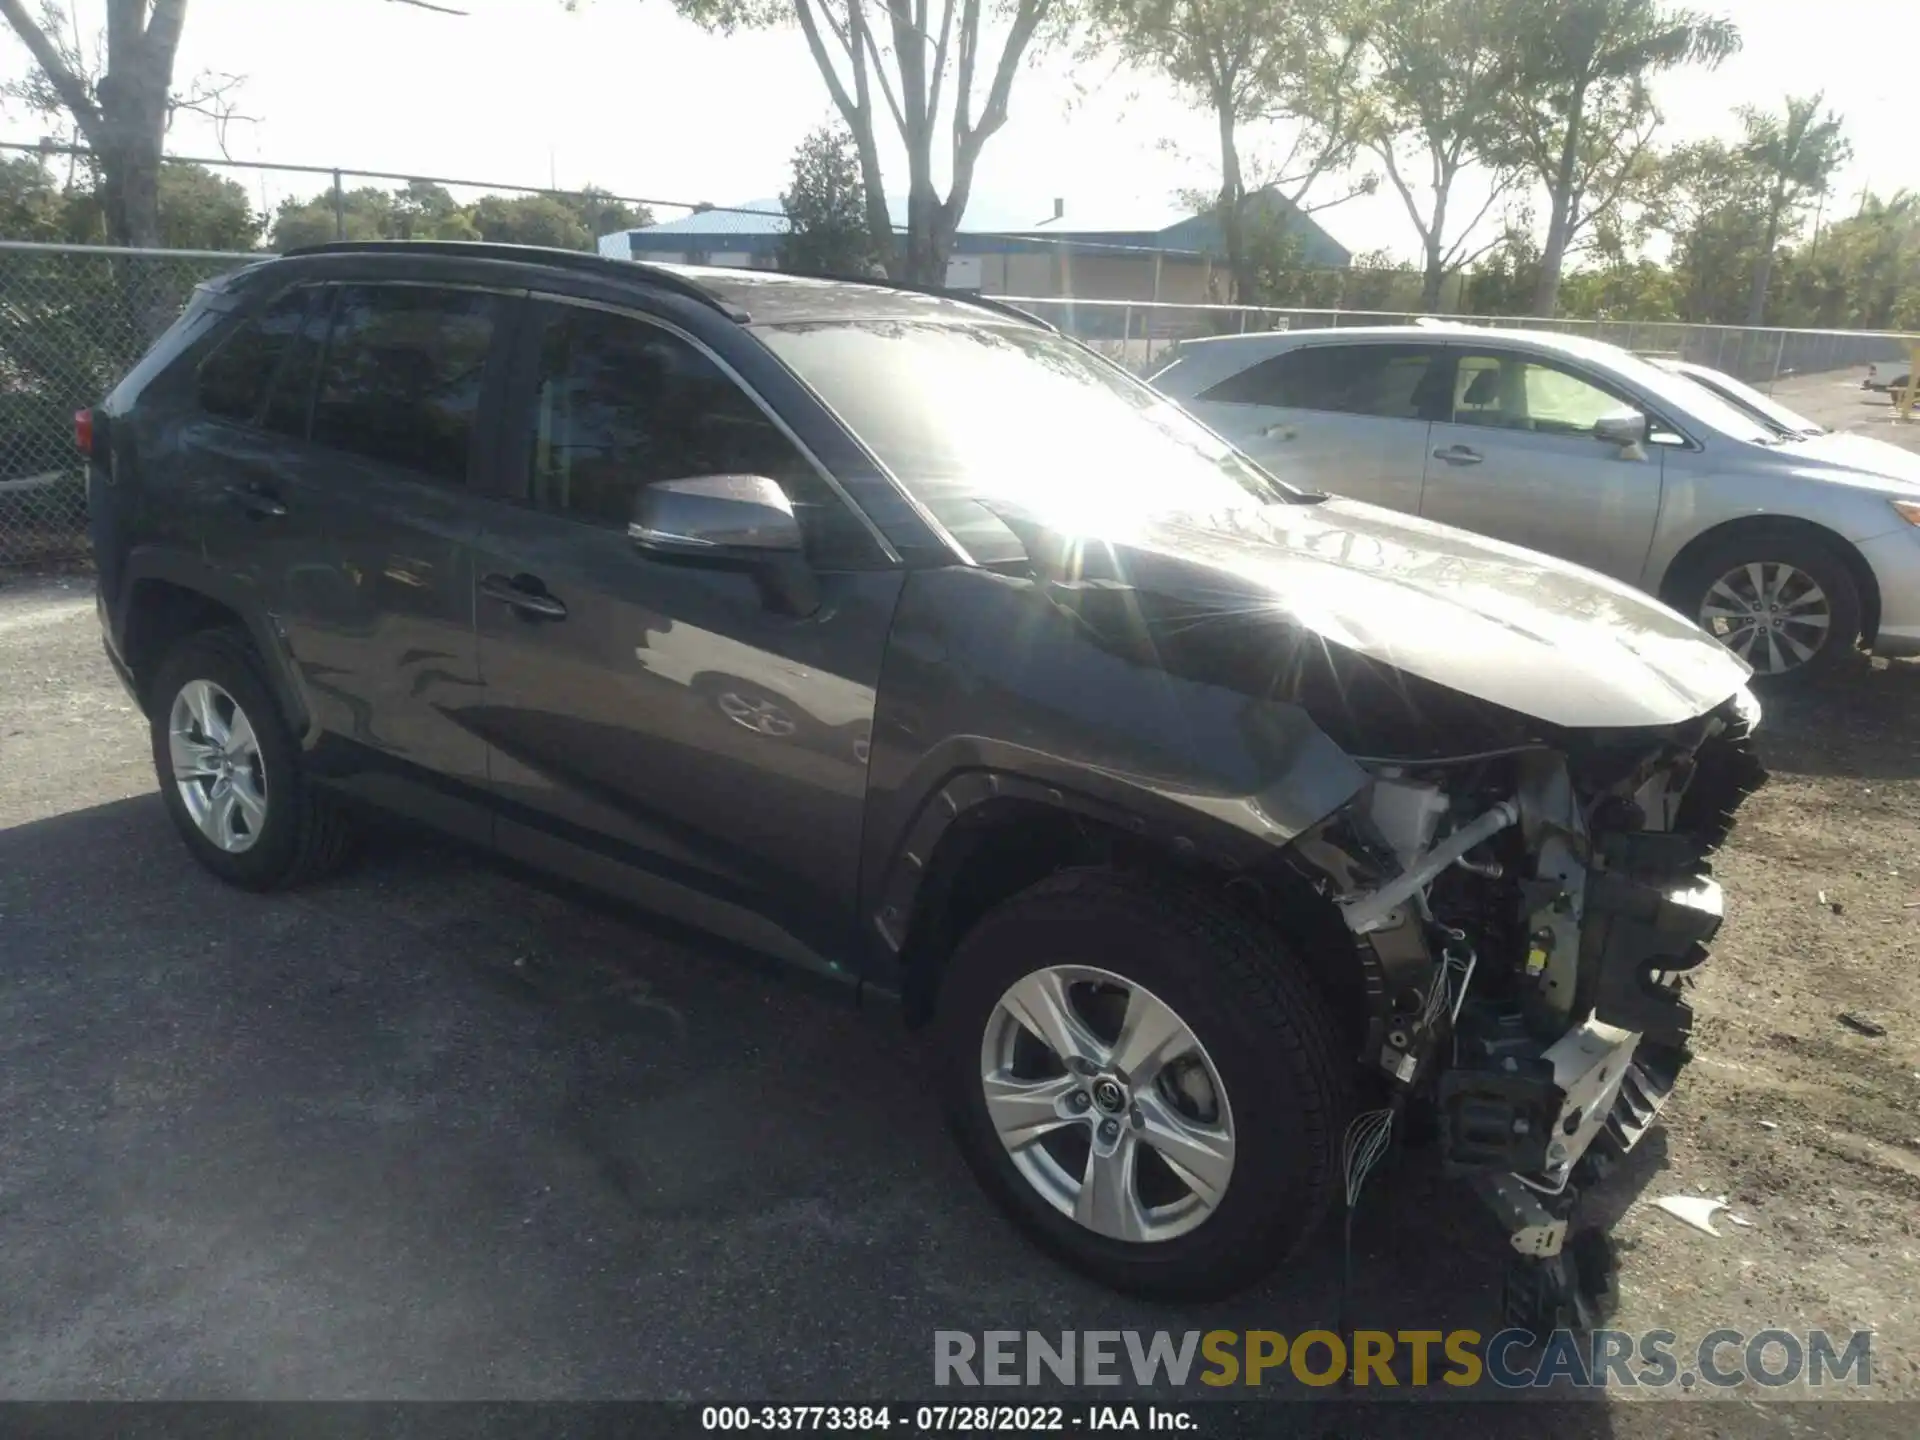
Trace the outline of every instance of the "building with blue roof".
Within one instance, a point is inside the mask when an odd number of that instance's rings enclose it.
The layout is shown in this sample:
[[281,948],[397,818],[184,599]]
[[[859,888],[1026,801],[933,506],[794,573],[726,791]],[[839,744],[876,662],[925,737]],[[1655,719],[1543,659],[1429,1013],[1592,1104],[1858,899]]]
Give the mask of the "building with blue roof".
[[[1224,299],[1225,239],[1216,214],[1149,205],[1082,212],[1056,199],[1052,215],[1036,221],[1004,202],[982,200],[971,203],[951,250],[947,282],[950,288],[1006,296],[1188,302]],[[772,269],[788,223],[778,198],[694,212],[674,220],[600,237],[599,252],[615,258]],[[1311,218],[1270,188],[1251,197],[1252,207],[1280,219],[1300,241],[1303,268],[1345,269],[1352,254]],[[899,197],[888,204],[896,231],[905,230],[906,203]]]

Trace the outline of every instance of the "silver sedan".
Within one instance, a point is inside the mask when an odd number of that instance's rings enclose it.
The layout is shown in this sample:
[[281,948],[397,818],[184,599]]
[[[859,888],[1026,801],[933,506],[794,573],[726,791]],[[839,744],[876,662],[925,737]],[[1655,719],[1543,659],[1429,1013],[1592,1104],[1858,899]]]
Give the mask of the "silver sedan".
[[1652,593],[1723,641],[1763,677],[1809,677],[1832,667],[1861,644],[1885,656],[1920,654],[1920,456],[1855,435],[1786,433],[1697,383],[1614,346],[1577,337],[1450,324],[1226,335],[1183,343],[1151,378],[1154,385],[1283,479],[1478,532],[1581,564]]

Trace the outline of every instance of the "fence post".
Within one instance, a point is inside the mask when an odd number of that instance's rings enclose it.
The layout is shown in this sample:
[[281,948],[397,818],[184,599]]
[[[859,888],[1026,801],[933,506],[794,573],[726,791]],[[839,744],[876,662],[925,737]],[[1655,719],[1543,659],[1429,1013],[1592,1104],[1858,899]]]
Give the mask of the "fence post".
[[1786,333],[1784,329],[1779,331],[1771,378],[1768,383],[1767,392],[1771,396],[1780,374],[1786,340]]
[[1634,351],[1637,328],[1637,322],[1629,320],[1625,347],[1629,352]]
[[342,173],[337,167],[333,172],[332,196],[336,231],[335,240],[344,240],[344,197],[342,183]]
[[1128,368],[1138,371],[1132,364],[1131,354],[1132,327],[1131,323],[1132,309],[1131,303],[1123,306],[1123,338],[1121,350],[1121,363]]

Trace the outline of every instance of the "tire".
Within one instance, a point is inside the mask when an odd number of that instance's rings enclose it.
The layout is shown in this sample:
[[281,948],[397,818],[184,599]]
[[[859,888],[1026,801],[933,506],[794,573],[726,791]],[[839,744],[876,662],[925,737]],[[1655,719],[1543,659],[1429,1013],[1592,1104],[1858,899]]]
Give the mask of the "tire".
[[[235,628],[196,632],[181,639],[162,660],[152,684],[151,741],[156,773],[167,809],[191,854],[208,870],[229,883],[256,892],[288,887],[317,878],[337,868],[350,852],[350,826],[337,800],[318,791],[304,773],[296,745],[246,635]],[[197,777],[185,783],[201,796],[191,803],[216,817],[208,823],[197,818],[176,769],[176,752]],[[224,790],[206,768],[221,762],[206,758],[219,750],[232,764]],[[215,718],[206,725],[196,718],[195,703],[210,705]],[[207,735],[225,727],[231,745],[207,744]],[[243,715],[254,744],[248,747],[233,712]],[[180,747],[175,746],[175,721],[186,721]],[[231,819],[221,823],[222,806]]]
[[[1855,655],[1862,628],[1863,604],[1851,566],[1835,546],[1805,532],[1781,529],[1736,535],[1710,543],[1690,559],[1667,587],[1668,603],[1755,666],[1755,683],[1773,687],[1804,685],[1832,673]],[[1762,604],[1778,599],[1780,627],[1749,630],[1730,617],[1743,603],[1750,607],[1757,598]],[[1819,613],[1824,604],[1825,627],[1816,629],[1797,617]],[[1821,597],[1809,605],[1803,603],[1809,594],[1787,571],[1810,583]],[[1775,656],[1792,663],[1776,667],[1766,648],[1771,639]],[[1756,589],[1750,576],[1757,565],[1763,586]],[[1811,647],[1811,655],[1800,659],[1794,646]]]
[[[943,973],[933,1031],[941,1089],[952,1129],[977,1179],[1024,1231],[1058,1259],[1115,1290],[1154,1299],[1213,1299],[1236,1292],[1261,1279],[1296,1251],[1322,1221],[1338,1189],[1341,1137],[1352,1106],[1352,1074],[1332,1011],[1280,938],[1260,924],[1177,884],[1100,869],[1061,872],[991,910],[961,941]],[[1172,1048],[1161,1074],[1183,1076],[1177,1101],[1140,1066],[1129,1075],[1132,1134],[1164,1136],[1169,1103],[1186,1105],[1193,1089],[1215,1101],[1192,1112],[1211,1134],[1231,1135],[1231,1163],[1212,1205],[1158,1202],[1182,1177],[1157,1159],[1166,1141],[1136,1141],[1134,1194],[1162,1233],[1131,1239],[1084,1225],[1029,1177],[1080,1170],[1083,1196],[1095,1134],[1117,1114],[1093,1104],[1102,1075],[1013,1082],[1082,1087],[1056,1103],[1078,1103],[1086,1113],[1015,1153],[1002,1139],[987,1105],[988,1072],[1008,1078],[1013,1068],[997,1068],[997,1038],[1013,1031],[1015,1055],[1053,1055],[1001,1005],[1012,987],[1062,973],[1103,972],[1128,985],[1128,1014],[1141,993],[1170,1010],[1199,1046],[1180,1061]],[[1092,1005],[1102,993],[1078,982],[1069,991]]]

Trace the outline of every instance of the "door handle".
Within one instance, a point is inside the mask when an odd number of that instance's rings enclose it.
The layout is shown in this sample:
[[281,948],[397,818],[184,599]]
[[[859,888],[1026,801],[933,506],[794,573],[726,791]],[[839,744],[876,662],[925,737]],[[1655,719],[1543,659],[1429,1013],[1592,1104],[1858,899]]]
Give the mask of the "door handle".
[[1291,440],[1295,438],[1297,433],[1294,427],[1283,423],[1275,423],[1262,428],[1257,434],[1262,438],[1284,440]]
[[249,514],[261,518],[272,518],[286,516],[287,507],[269,492],[237,484],[226,487],[226,494],[230,501]]
[[1471,465],[1481,463],[1483,458],[1480,453],[1464,445],[1455,445],[1437,449],[1432,452],[1434,457],[1452,465]]
[[530,587],[541,583],[532,577],[509,577],[492,573],[480,580],[479,593],[505,604],[524,615],[548,619],[565,619],[568,613],[566,605],[555,596]]

